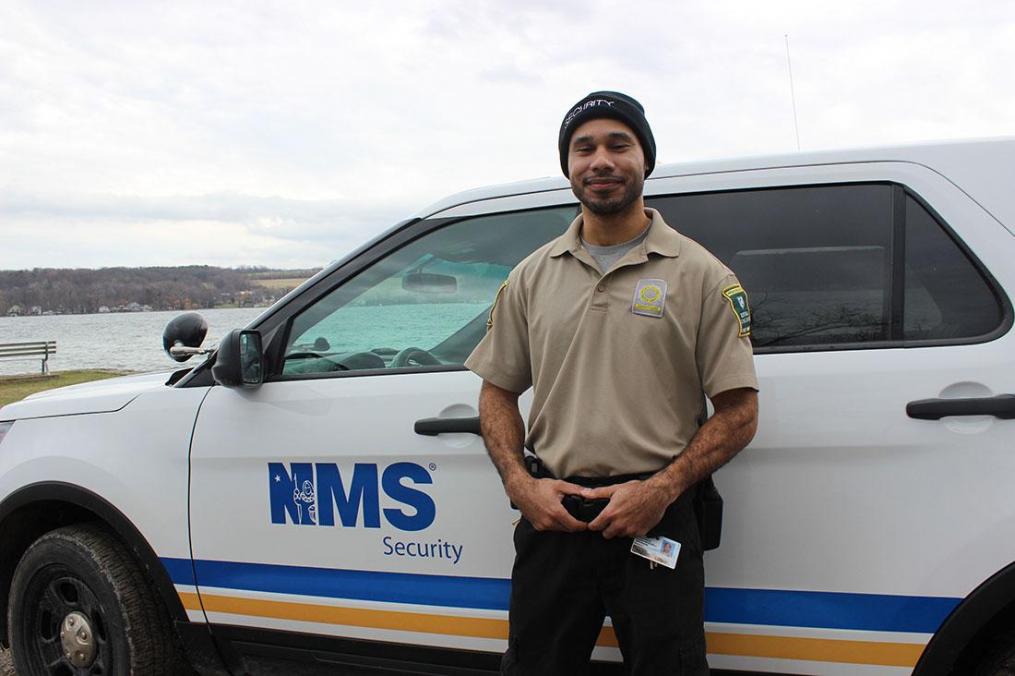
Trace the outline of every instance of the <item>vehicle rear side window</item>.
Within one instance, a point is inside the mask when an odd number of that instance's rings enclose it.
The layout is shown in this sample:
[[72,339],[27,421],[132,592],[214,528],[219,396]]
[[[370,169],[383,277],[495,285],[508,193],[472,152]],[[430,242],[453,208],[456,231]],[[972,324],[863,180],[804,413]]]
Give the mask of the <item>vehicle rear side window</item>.
[[[660,210],[669,224],[706,247],[735,271],[750,295],[753,312],[752,340],[756,349],[829,349],[946,339],[968,339],[990,333],[1003,320],[1003,310],[998,297],[975,265],[939,222],[914,198],[897,185],[879,183],[814,186],[679,195],[648,199],[648,204]],[[903,274],[892,275],[901,265]],[[904,200],[904,209],[895,208]]]
[[906,340],[962,339],[984,335],[996,328],[1003,320],[1003,310],[990,286],[971,261],[931,214],[913,196],[907,196],[905,248],[906,268],[905,280],[904,335]]
[[889,333],[888,299],[892,225],[891,187],[887,185],[861,185],[794,188],[674,196],[654,201],[670,225],[705,246],[734,270],[749,293],[753,310],[752,337],[755,347],[822,345],[888,340]]

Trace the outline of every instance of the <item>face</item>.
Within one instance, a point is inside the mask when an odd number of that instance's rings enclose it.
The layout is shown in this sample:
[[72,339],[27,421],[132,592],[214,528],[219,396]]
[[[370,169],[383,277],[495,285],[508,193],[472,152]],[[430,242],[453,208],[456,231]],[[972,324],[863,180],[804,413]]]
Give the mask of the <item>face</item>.
[[612,215],[624,212],[640,198],[643,189],[645,172],[644,154],[635,134],[627,125],[614,119],[602,118],[588,121],[578,127],[572,135],[568,151],[568,165],[572,190],[583,206],[593,213],[599,215]]

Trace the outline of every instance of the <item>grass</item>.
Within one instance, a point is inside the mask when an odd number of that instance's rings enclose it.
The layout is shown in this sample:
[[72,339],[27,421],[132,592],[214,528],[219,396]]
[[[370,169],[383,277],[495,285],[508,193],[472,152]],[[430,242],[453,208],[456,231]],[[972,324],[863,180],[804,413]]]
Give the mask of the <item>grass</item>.
[[49,389],[109,378],[128,374],[126,372],[103,370],[72,370],[52,373],[48,375],[0,376],[0,406],[22,399],[31,394]]
[[287,290],[292,289],[304,282],[307,278],[285,278],[281,279],[257,279],[251,280],[260,286],[275,290]]

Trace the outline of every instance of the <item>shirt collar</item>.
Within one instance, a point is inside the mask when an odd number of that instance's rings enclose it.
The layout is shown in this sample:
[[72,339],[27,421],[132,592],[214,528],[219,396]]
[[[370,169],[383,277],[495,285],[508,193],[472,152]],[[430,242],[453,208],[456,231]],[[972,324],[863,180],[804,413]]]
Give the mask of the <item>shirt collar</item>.
[[[657,210],[646,207],[645,212],[651,219],[648,235],[641,244],[644,248],[645,254],[654,253],[667,257],[678,257],[680,249],[680,235],[667,224]],[[581,229],[583,220],[580,213],[564,233],[556,239],[549,253],[551,257],[558,257],[566,253],[574,254],[582,248],[580,238]]]

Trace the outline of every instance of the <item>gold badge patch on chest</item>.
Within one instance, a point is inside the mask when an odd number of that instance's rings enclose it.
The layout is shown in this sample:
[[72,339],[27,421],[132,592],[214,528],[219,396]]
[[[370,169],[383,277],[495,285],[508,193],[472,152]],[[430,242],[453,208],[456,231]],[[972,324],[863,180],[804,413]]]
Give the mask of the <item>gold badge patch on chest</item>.
[[656,279],[642,279],[636,284],[632,305],[632,313],[639,315],[658,318],[662,317],[667,288],[666,280]]

